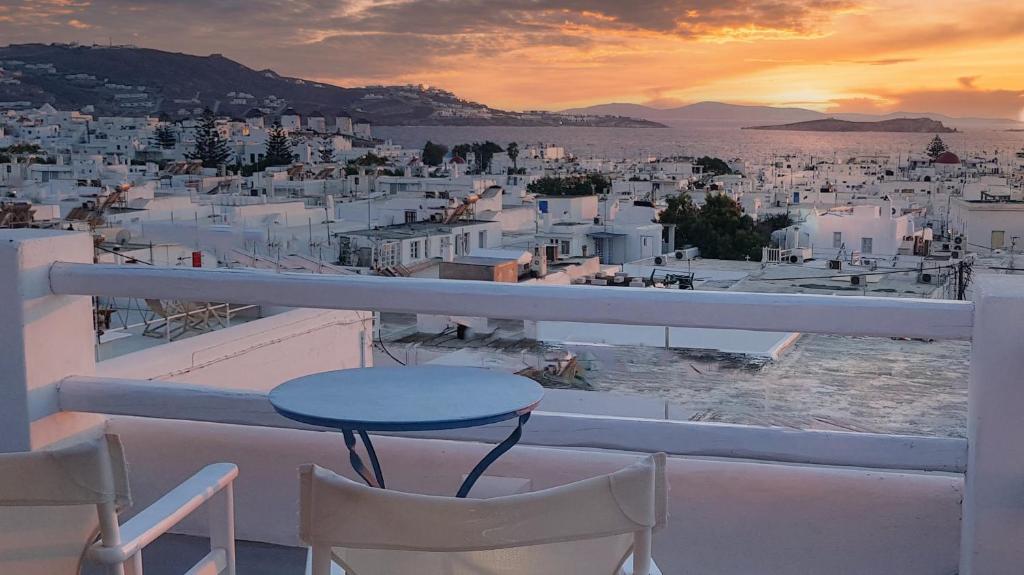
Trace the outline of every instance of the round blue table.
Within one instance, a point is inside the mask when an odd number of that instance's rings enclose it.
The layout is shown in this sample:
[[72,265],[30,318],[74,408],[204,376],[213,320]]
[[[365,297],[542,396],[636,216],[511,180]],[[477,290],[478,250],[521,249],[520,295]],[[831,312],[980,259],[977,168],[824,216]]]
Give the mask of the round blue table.
[[[370,486],[385,488],[380,465],[368,433],[440,430],[474,427],[518,418],[518,424],[510,436],[495,447],[467,476],[456,497],[465,497],[476,481],[491,464],[520,440],[523,427],[543,396],[543,388],[533,380],[517,375],[477,368],[438,366],[410,366],[412,367],[364,368],[324,372],[293,379],[274,388],[269,395],[269,400],[277,412],[290,419],[308,424],[338,429],[342,432],[353,469]],[[373,475],[368,471],[356,450],[355,434],[359,435],[372,465]]]

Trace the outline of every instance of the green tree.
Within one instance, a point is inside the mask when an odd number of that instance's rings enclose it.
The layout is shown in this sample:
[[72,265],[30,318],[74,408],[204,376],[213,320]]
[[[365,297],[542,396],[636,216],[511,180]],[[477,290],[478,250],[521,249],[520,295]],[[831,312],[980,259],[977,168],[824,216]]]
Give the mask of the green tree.
[[215,168],[223,164],[232,156],[226,139],[221,136],[216,125],[216,118],[211,109],[207,108],[203,112],[195,132],[195,141],[193,151],[185,155],[187,159],[201,161],[204,167]]
[[519,156],[519,146],[516,142],[512,142],[507,145],[506,151],[509,158],[513,163],[513,170],[518,171],[517,159]]
[[174,148],[177,142],[175,131],[168,124],[162,124],[156,128],[154,136],[155,140],[157,146],[163,149],[170,149]]
[[436,144],[428,140],[424,146],[422,154],[422,159],[423,163],[429,166],[439,166],[443,163],[445,155],[449,152],[448,147],[442,144]]
[[528,184],[527,191],[535,195],[548,196],[584,196],[607,193],[611,186],[610,180],[601,174],[591,173],[592,174],[561,177],[546,176]]
[[697,208],[688,194],[668,198],[668,206],[660,215],[660,222],[676,225],[676,248],[692,245],[698,247],[702,257],[732,260],[760,260],[762,247],[768,245],[772,231],[786,227],[791,224],[790,217],[786,214],[772,216],[756,223],[751,217],[742,213],[742,208],[725,194],[708,194],[704,206]]
[[320,141],[320,146],[318,150],[319,158],[321,163],[333,163],[335,160],[335,152],[333,139],[327,136],[323,136]]
[[291,165],[294,159],[291,149],[291,144],[287,135],[280,123],[275,122],[268,134],[264,159],[265,165],[269,167],[276,166],[284,166]]
[[358,158],[351,163],[357,166],[363,166],[370,167],[388,165],[388,160],[369,151],[368,153]]
[[930,159],[934,160],[944,152],[948,151],[948,147],[944,142],[939,135],[935,135],[927,147],[926,152]]
[[705,174],[718,175],[725,175],[732,174],[733,171],[724,160],[707,156],[699,158],[694,162],[697,165],[702,167]]
[[451,149],[452,155],[468,160],[469,154],[473,153],[476,163],[475,167],[482,172],[486,172],[489,168],[493,158],[494,154],[504,151],[499,145],[491,141],[479,142],[459,144]]

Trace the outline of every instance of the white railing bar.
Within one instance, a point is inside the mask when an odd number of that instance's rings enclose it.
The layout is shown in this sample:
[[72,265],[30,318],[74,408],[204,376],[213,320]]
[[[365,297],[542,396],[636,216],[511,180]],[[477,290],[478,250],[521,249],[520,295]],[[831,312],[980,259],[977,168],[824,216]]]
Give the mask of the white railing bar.
[[974,304],[956,301],[848,296],[720,292],[640,288],[514,284],[473,281],[283,273],[254,270],[201,269],[100,264],[56,263],[50,269],[50,287],[54,294],[115,296],[197,301],[228,301],[232,303],[485,317],[507,319],[816,333],[856,336],[909,337],[970,340]]
[[[663,451],[672,455],[733,458],[789,463],[962,473],[966,469],[967,447],[964,439],[754,427],[738,425],[569,414],[538,411],[526,426],[522,444],[574,448],[596,448],[638,452]],[[73,376],[62,381],[57,389],[60,411],[82,412],[310,430],[324,429],[298,423],[278,415],[262,392],[154,381]],[[507,437],[510,428],[503,423],[475,429],[401,435],[474,441],[497,442]]]

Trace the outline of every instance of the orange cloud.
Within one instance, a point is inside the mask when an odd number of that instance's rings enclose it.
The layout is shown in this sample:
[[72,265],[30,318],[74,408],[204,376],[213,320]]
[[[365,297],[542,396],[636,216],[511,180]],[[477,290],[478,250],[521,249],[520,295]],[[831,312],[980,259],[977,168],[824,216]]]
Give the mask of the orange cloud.
[[404,0],[386,3],[363,0],[246,0],[241,11],[234,0],[6,0],[13,9],[0,16],[0,36],[7,42],[126,40],[127,29],[153,48],[196,53],[219,52],[257,69],[271,68],[283,74],[348,85],[415,82],[445,87],[467,98],[510,109],[556,109],[606,102],[646,102],[664,107],[705,100],[774,104],[801,102],[821,110],[889,111],[898,108],[985,116],[1018,115],[1021,83],[1019,54],[1024,53],[1024,6],[1003,0],[964,0],[935,3],[931,0],[590,0]]

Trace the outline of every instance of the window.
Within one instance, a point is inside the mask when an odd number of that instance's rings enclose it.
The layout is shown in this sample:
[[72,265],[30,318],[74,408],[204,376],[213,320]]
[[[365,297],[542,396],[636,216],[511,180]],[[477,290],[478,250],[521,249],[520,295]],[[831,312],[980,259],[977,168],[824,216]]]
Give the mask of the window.
[[861,243],[861,254],[873,254],[873,238],[862,238]]
[[833,248],[837,249],[842,248],[842,232],[833,232]]
[[409,247],[409,254],[410,260],[416,260],[420,258],[420,242],[418,240],[410,242]]
[[380,253],[379,265],[382,267],[388,267],[398,265],[399,251],[400,244],[397,242],[387,242],[382,244],[379,251]]
[[431,238],[427,237],[424,240],[423,258],[429,258],[431,253]]
[[567,240],[562,240],[560,243],[560,253],[564,256],[569,256],[571,253],[571,241]]
[[487,248],[487,231],[483,230],[478,233],[478,247],[483,248]]
[[417,220],[417,210],[406,210],[404,215],[405,223],[415,223]]

